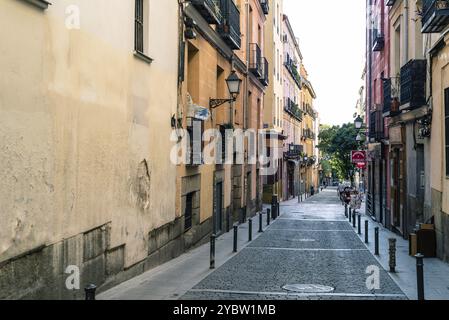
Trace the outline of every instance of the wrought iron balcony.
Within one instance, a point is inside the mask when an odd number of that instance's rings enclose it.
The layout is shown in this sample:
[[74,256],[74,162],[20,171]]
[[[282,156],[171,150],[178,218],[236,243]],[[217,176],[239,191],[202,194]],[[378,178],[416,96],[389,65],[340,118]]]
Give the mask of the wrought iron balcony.
[[401,68],[400,95],[401,110],[406,109],[413,109],[418,108],[426,104],[426,78],[427,60],[411,60],[405,65]]
[[301,77],[298,71],[298,68],[295,61],[287,54],[285,63],[284,64],[286,68],[289,72],[290,74],[293,78],[295,82],[300,89],[302,88],[301,81]]
[[381,141],[384,137],[384,125],[383,110],[379,109],[370,113],[369,126],[368,134],[369,138],[374,140],[377,141]]
[[268,0],[259,0],[260,2],[260,4],[265,15],[268,15],[269,13],[269,5]]
[[192,5],[200,12],[203,17],[209,24],[213,24],[217,25],[221,23],[222,18],[220,6],[220,1],[218,0],[191,0]]
[[392,96],[391,90],[392,84],[391,79],[384,79],[383,82],[383,91],[384,97],[383,112],[386,116],[390,115],[392,102]]
[[315,140],[316,136],[313,131],[312,129],[306,128],[308,129],[303,129],[303,139],[305,140],[309,139],[311,140]]
[[235,50],[239,50],[241,47],[241,42],[240,19],[240,13],[236,5],[233,0],[221,0],[221,5],[222,19],[221,23],[218,27],[218,31],[221,36],[231,49]]
[[269,64],[266,58],[262,58],[262,73],[259,79],[261,83],[265,86],[268,86],[269,84]]
[[290,115],[299,121],[302,122],[303,118],[303,114],[301,110],[300,110],[298,106],[294,101],[289,98],[287,98],[285,107],[284,108],[285,111]]
[[449,0],[423,0],[423,5],[422,28],[422,33],[438,33],[444,30],[449,23]]
[[262,57],[261,50],[258,44],[256,43],[252,43],[250,44],[249,55],[249,71],[253,73],[258,78],[262,76]]
[[284,153],[284,156],[288,159],[300,159],[303,152],[303,146],[301,145],[291,144],[287,147],[289,148],[287,152]]
[[382,51],[384,47],[385,44],[385,40],[383,35],[381,34],[379,30],[375,29],[373,31],[373,51]]

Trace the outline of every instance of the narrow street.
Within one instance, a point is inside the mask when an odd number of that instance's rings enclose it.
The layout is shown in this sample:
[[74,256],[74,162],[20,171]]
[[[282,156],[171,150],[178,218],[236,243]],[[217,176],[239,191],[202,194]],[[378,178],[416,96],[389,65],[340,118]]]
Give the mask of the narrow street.
[[[273,222],[262,234],[257,237],[257,219],[255,219],[254,240],[241,247],[239,252],[214,271],[208,274],[194,286],[181,295],[181,300],[282,300],[291,299],[295,300],[348,299],[374,299],[397,300],[408,299],[367,248],[350,223],[346,220],[335,189],[330,188],[298,205],[297,199],[282,204],[280,217]],[[186,279],[182,273],[183,266],[190,262],[182,259],[171,263],[177,265],[174,270],[169,264],[152,274],[144,275],[130,283],[125,283],[101,295],[100,299],[153,299],[156,287],[160,290],[165,278],[170,284],[169,291],[180,293],[180,287]],[[368,266],[380,267],[380,289],[372,291],[367,288],[366,282],[370,274],[366,273]],[[196,279],[200,278],[199,274],[203,274],[208,261],[207,253],[210,246],[206,245],[202,249],[204,254],[194,253],[191,259],[197,262],[202,259]],[[285,291],[285,285],[307,285],[305,291]],[[230,241],[222,239],[226,244],[217,247],[217,251],[232,250],[232,236]],[[242,225],[239,235],[240,240],[247,238],[247,229]],[[170,297],[176,298],[177,294]]]

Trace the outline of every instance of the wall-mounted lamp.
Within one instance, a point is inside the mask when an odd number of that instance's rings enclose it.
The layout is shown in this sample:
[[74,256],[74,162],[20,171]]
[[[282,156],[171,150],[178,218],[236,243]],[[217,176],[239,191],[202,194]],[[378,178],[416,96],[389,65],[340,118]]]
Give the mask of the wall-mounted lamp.
[[235,102],[240,93],[241,85],[242,81],[238,76],[234,70],[226,80],[227,86],[230,94],[232,98],[228,99],[210,99],[210,109],[214,109],[226,103],[228,103]]

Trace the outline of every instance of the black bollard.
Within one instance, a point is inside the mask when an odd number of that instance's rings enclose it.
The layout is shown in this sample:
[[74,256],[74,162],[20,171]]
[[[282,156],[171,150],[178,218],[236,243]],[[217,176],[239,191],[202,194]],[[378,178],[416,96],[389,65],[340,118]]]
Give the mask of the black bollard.
[[357,223],[356,219],[356,215],[355,210],[353,210],[352,217],[353,223],[353,227],[356,228],[356,221]]
[[236,225],[235,224],[233,228],[234,230],[234,235],[233,248],[233,252],[236,253],[237,253],[238,249],[238,243],[237,245],[238,237],[238,226]]
[[270,225],[271,211],[270,209],[267,209],[267,226],[269,226]]
[[362,215],[358,214],[358,235],[361,235],[362,234],[361,229],[361,216]]
[[261,211],[259,214],[259,233],[263,233],[263,214]]
[[424,257],[422,254],[418,253],[419,254],[415,255],[416,260],[417,280],[417,290],[418,300],[420,301],[424,301],[425,299],[424,284],[424,263],[423,261]]
[[210,240],[210,269],[215,269],[215,251],[216,235],[214,234],[212,234]]
[[253,230],[252,226],[252,223],[253,221],[251,217],[248,221],[248,242],[251,242],[252,240],[252,233],[253,235],[252,228]]
[[369,223],[367,219],[365,222],[365,243],[368,244],[369,242]]
[[397,240],[392,238],[390,239],[389,240],[389,264],[391,274],[396,272],[396,244]]
[[352,221],[352,212],[350,211],[352,211],[350,207],[348,211],[349,220],[350,224]]
[[276,218],[277,208],[278,200],[278,196],[274,194],[272,196],[271,211],[272,215],[272,219],[275,220]]
[[95,296],[97,287],[93,284],[90,284],[85,287],[85,300],[96,300]]
[[345,204],[345,217],[348,218],[348,206],[349,205]]
[[379,227],[376,227],[375,230],[375,255],[377,256],[381,255],[379,253]]

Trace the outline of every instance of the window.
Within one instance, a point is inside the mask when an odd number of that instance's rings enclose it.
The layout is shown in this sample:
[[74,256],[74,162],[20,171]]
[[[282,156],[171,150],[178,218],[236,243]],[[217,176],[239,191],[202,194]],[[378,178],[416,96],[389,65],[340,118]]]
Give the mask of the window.
[[148,40],[148,0],[135,0],[135,41],[134,45],[135,55],[140,58],[147,62],[151,63],[152,59],[148,55],[147,38]]
[[449,179],[449,88],[446,88],[445,91],[445,141],[445,148],[446,160],[446,177],[448,177]]

